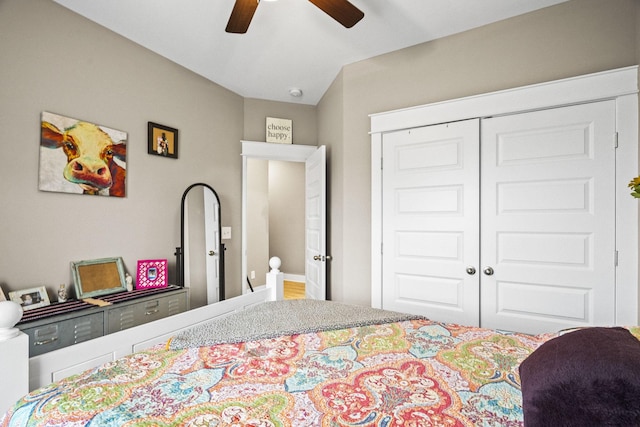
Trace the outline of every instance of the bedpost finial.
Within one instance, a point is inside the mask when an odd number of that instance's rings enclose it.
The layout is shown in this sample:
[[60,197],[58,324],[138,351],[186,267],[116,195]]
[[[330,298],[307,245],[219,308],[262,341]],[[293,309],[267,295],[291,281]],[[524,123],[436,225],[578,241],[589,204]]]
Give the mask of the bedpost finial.
[[0,301],[0,342],[18,335],[20,331],[16,328],[13,327],[21,320],[23,313],[22,307],[17,303],[13,301]]
[[269,259],[269,265],[271,268],[271,272],[274,273],[278,273],[280,272],[279,269],[281,265],[281,260],[279,257],[275,257],[275,256]]

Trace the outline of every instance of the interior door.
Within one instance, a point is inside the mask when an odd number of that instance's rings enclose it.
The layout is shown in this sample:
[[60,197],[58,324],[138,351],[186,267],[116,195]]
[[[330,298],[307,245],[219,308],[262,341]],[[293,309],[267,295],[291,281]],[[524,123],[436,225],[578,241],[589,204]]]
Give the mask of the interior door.
[[600,102],[482,120],[482,144],[481,207],[482,235],[481,326],[536,333],[577,326],[614,324],[615,318],[615,101]]
[[218,200],[213,192],[204,191],[204,217],[210,219],[205,221],[205,240],[206,260],[207,304],[211,304],[220,301],[220,286],[221,274],[220,267],[221,263],[220,224]]
[[326,252],[326,146],[321,146],[305,160],[305,166],[305,276],[305,290],[306,298],[322,300],[326,299],[326,281],[327,263],[330,258]]
[[470,120],[394,132],[383,135],[382,152],[384,161],[382,173],[383,199],[382,203],[383,247],[382,264],[383,308],[397,311],[424,315],[442,321],[479,325],[479,276],[477,272],[479,256],[479,119]]

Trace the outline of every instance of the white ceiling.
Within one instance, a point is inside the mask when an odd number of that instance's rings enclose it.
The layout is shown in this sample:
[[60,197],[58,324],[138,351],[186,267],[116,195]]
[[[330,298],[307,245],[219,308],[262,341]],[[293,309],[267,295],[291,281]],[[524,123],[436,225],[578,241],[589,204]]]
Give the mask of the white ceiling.
[[[366,14],[363,19],[351,29],[344,28],[310,2],[302,0],[282,0],[260,3],[247,34],[229,34],[224,31],[235,0],[53,0],[58,3],[127,38],[244,97],[316,105],[344,65],[546,7],[567,0],[350,0]],[[290,97],[290,88],[300,88],[304,94],[298,98]]]

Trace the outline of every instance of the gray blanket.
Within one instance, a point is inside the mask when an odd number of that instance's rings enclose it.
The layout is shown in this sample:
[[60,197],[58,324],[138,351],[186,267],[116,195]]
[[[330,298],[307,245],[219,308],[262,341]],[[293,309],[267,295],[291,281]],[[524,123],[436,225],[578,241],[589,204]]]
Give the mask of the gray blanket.
[[234,343],[290,335],[394,322],[420,318],[422,317],[366,307],[342,304],[329,301],[305,300],[287,300],[285,301],[265,302],[253,308],[215,320],[180,333],[171,340],[170,349],[175,350],[194,347],[207,346],[224,343]]

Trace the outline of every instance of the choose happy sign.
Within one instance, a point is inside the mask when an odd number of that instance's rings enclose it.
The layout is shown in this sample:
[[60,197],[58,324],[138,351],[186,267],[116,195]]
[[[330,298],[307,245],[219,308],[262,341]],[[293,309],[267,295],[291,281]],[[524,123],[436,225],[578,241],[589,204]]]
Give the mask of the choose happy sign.
[[266,142],[277,143],[292,144],[292,120],[276,118],[266,117]]

